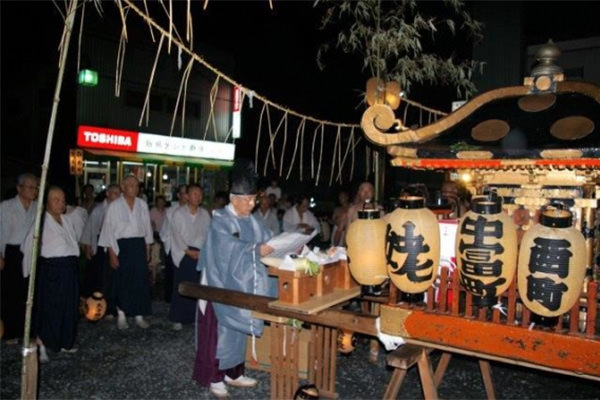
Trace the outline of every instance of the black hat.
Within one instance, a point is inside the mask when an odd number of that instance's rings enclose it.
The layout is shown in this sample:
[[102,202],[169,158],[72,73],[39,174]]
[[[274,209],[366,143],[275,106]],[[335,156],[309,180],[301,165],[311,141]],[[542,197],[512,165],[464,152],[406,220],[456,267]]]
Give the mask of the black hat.
[[253,161],[242,158],[234,161],[232,172],[230,193],[236,195],[242,195],[257,194],[257,184],[258,176],[255,171]]

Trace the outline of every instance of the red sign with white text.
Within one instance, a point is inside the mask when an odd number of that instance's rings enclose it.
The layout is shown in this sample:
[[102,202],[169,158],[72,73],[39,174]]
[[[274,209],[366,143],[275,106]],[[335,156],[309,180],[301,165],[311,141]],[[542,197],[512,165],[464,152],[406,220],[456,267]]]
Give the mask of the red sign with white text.
[[138,136],[138,132],[88,126],[80,126],[78,130],[77,141],[78,146],[86,148],[92,148],[116,150],[130,152],[137,152]]

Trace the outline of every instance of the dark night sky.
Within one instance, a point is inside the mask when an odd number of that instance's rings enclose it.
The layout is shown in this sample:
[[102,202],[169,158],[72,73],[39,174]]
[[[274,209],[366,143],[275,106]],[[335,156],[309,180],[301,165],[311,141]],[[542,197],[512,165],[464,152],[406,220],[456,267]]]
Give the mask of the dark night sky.
[[[232,77],[247,87],[277,103],[317,118],[340,122],[358,123],[363,110],[359,93],[364,89],[367,74],[361,70],[361,60],[332,49],[326,58],[327,68],[321,72],[316,65],[316,56],[319,45],[336,37],[334,31],[322,32],[317,29],[323,10],[321,6],[315,8],[312,1],[295,1],[273,0],[274,10],[270,10],[268,0],[238,2],[210,0],[206,11],[202,10],[203,1],[192,1],[194,11],[195,39],[196,43],[231,52],[236,60]],[[49,107],[55,82],[56,70],[46,69],[46,73],[53,73],[47,79],[46,87],[38,88],[47,97],[48,115],[19,115],[19,118],[39,118],[45,131],[35,133],[15,131],[15,115],[15,108],[11,101],[14,92],[31,85],[31,73],[36,74],[36,64],[57,65],[57,47],[61,31],[61,20],[51,2],[1,0],[0,5],[1,24],[2,154],[4,168],[4,159],[13,157],[34,165],[40,165],[44,147],[39,145],[37,153],[31,150],[32,142],[44,141],[49,117]],[[526,1],[524,5],[524,22],[523,32],[525,45],[544,42],[550,37],[557,41],[599,35],[600,2]],[[431,90],[421,90],[417,88],[411,94],[411,98],[434,108],[449,105],[453,90],[439,90],[431,97]],[[68,124],[69,116],[65,114],[74,98],[65,83],[58,123]],[[76,139],[67,128],[68,133],[57,131],[55,146],[68,148]],[[487,2],[490,7],[510,7],[514,2]],[[110,1],[103,4],[108,12],[116,7]],[[75,50],[71,50],[70,57],[75,58]],[[426,2],[429,8],[437,3]],[[182,0],[177,5],[186,5]]]

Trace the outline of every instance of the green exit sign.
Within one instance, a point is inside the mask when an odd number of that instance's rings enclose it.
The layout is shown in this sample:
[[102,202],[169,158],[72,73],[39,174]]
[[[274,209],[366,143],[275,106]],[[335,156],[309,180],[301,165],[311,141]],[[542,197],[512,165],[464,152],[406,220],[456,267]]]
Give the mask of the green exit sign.
[[92,87],[97,86],[98,82],[98,75],[97,71],[86,69],[82,69],[84,70],[80,70],[78,78],[78,83],[83,86],[87,86]]

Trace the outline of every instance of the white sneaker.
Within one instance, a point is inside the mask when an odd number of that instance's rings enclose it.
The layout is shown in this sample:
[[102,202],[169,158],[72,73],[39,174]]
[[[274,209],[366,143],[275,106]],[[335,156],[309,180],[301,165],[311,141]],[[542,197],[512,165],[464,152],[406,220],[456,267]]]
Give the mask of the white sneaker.
[[174,323],[172,327],[173,330],[178,331],[182,330],[182,326],[183,327],[181,323]]
[[124,330],[129,328],[126,318],[124,314],[119,313],[117,320],[117,325],[119,330]]
[[138,327],[142,329],[146,329],[150,326],[148,322],[141,316],[136,316],[135,318],[135,322]]
[[256,386],[258,382],[257,381],[256,379],[252,378],[242,375],[235,379],[230,378],[226,374],[224,381],[229,385],[236,387],[252,387]]
[[220,382],[216,383],[211,383],[210,386],[210,392],[218,398],[225,398],[229,397],[229,393],[223,381]]
[[60,352],[65,353],[73,354],[77,352],[79,348],[73,347],[69,349],[63,348],[60,349]]
[[39,359],[40,363],[46,363],[50,361],[46,350],[46,347],[42,344],[43,345],[39,345]]

